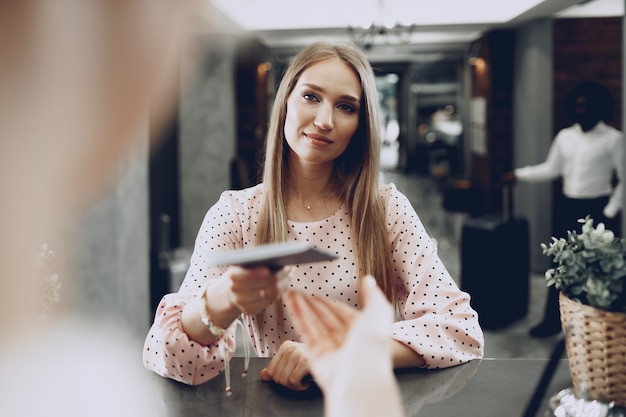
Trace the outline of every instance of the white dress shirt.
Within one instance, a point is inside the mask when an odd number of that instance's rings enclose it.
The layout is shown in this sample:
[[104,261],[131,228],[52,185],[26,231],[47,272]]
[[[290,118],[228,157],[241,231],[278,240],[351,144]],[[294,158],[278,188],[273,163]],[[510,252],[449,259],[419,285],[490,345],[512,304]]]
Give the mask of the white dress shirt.
[[[562,129],[557,135],[550,148],[546,161],[540,164],[516,169],[515,174],[520,181],[537,182],[549,180],[562,176],[563,181],[563,192],[566,197],[577,199],[590,199],[610,195],[610,201],[604,209],[604,215],[609,218],[613,218],[622,207],[623,188],[622,184],[623,172],[623,136],[621,132],[600,121],[595,127],[588,132],[584,132],[578,124]],[[613,172],[617,173],[618,184],[613,189],[612,184]]]

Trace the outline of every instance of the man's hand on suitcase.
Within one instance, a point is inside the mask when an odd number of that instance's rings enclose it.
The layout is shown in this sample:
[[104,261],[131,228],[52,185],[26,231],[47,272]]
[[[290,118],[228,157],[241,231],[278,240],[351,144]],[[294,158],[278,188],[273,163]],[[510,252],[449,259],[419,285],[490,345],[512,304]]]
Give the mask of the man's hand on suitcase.
[[514,171],[510,171],[504,174],[503,174],[499,182],[499,186],[502,187],[510,186],[514,184],[517,180]]

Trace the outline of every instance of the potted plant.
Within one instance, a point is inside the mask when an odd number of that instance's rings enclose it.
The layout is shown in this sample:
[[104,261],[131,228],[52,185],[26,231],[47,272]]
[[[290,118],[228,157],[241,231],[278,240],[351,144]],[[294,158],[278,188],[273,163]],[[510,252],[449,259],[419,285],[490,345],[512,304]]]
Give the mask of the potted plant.
[[552,257],[556,266],[546,271],[547,286],[554,285],[560,292],[559,300],[562,326],[566,336],[566,348],[576,397],[587,400],[596,400],[625,407],[626,403],[626,239],[617,237],[601,223],[594,227],[594,220],[588,217],[579,221],[582,225],[582,232],[569,231],[567,238],[553,238],[549,245],[542,244],[543,253]]

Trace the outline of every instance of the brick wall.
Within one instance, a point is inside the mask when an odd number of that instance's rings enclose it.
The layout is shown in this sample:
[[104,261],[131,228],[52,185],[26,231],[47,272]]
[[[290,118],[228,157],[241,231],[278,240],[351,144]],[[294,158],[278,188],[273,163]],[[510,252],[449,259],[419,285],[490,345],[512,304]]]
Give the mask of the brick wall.
[[554,42],[554,133],[567,126],[571,125],[572,122],[565,113],[563,106],[564,97],[578,82],[587,81],[594,81],[605,85],[611,92],[615,100],[614,116],[610,124],[621,130],[622,97],[622,17],[610,17],[608,18],[593,18],[559,19],[554,22],[553,44]]

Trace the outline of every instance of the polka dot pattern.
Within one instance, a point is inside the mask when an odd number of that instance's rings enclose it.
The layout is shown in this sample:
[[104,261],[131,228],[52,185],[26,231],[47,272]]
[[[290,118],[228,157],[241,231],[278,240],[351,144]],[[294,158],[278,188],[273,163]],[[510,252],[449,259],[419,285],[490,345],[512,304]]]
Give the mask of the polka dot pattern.
[[[470,296],[459,289],[438,257],[437,250],[407,198],[391,184],[383,186],[382,197],[385,201],[388,232],[397,289],[397,299],[401,320],[393,324],[392,337],[413,349],[423,357],[428,368],[450,367],[483,356],[483,336],[476,313],[469,305]],[[224,367],[217,343],[210,346],[202,346],[189,340],[181,328],[180,317],[186,300],[199,296],[208,282],[219,277],[224,271],[224,267],[207,267],[203,260],[212,252],[246,247],[253,244],[261,204],[262,184],[245,190],[224,192],[217,203],[208,211],[198,234],[189,270],[179,291],[165,296],[159,306],[154,323],[146,339],[144,350],[144,362],[146,367],[162,375],[190,384],[197,384],[215,377]],[[336,213],[324,220],[313,222],[289,222],[289,240],[310,242],[316,246],[337,254],[339,258],[326,262],[296,265],[291,287],[316,296],[335,299],[359,308],[357,282],[353,244],[350,234],[350,216],[342,206]],[[259,337],[258,326],[254,317],[244,315],[244,321],[257,356],[272,356],[284,340],[301,340],[294,328],[287,307],[280,327],[274,309],[267,308],[263,316],[263,339]],[[235,342],[232,334],[226,341],[229,352],[234,352]]]

